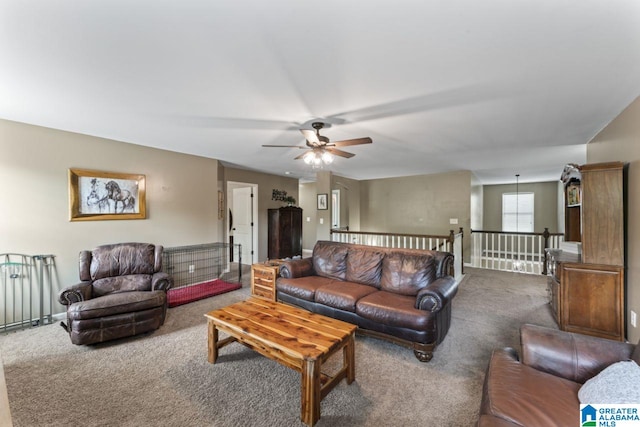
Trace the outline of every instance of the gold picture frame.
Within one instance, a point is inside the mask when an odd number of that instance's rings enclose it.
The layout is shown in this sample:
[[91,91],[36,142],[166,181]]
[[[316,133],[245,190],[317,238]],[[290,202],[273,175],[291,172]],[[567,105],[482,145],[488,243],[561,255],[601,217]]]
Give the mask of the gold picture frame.
[[145,175],[118,173],[72,168],[68,172],[69,186],[70,221],[113,220],[146,219],[146,182]]

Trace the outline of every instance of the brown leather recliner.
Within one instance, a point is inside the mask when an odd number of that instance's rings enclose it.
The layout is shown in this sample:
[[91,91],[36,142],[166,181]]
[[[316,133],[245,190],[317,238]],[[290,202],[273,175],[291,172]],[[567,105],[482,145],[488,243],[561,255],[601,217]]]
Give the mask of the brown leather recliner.
[[477,427],[505,427],[512,426],[543,427],[580,425],[580,404],[578,393],[584,383],[615,362],[630,360],[640,363],[640,342],[638,345],[526,324],[520,330],[522,352],[520,354],[513,348],[496,349],[493,353],[486,372],[481,405]]
[[174,284],[171,276],[161,271],[163,246],[145,243],[124,243],[99,246],[91,251],[81,251],[79,255],[79,270],[81,282],[60,291],[59,302],[67,307],[67,325],[61,324],[69,332],[72,344],[91,344],[139,334],[157,329],[164,323],[167,308],[166,291]]

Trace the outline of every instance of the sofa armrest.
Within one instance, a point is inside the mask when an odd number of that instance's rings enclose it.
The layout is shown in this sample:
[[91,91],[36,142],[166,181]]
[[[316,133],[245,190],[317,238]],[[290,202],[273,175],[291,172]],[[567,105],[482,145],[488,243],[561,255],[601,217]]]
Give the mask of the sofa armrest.
[[92,282],[88,281],[84,281],[79,283],[65,288],[60,291],[58,297],[59,302],[63,305],[67,306],[80,301],[84,301],[88,300],[92,298]]
[[416,296],[415,308],[432,312],[437,312],[450,303],[457,292],[458,285],[453,277],[449,276],[445,276],[434,281],[424,288],[420,290]]
[[598,374],[603,369],[616,362],[630,359],[635,346],[631,344],[596,337],[573,333],[528,324],[522,326],[520,331],[522,350],[521,358],[523,363],[536,369],[577,382],[582,383]]
[[279,269],[279,273],[281,277],[286,278],[295,278],[314,275],[315,273],[313,266],[312,257],[287,261],[281,264]]
[[174,281],[172,275],[171,277],[168,273],[162,272],[153,273],[151,285],[152,290],[162,290],[166,291],[170,289],[173,285]]

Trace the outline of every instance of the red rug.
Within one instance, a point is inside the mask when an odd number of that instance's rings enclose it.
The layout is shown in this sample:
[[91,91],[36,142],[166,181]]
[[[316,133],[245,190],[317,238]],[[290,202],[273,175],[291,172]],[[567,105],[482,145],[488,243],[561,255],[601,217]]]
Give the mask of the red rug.
[[242,285],[237,283],[230,283],[217,279],[215,280],[201,283],[194,285],[186,286],[174,289],[169,289],[167,293],[168,307],[173,307],[195,301],[231,291],[241,288]]

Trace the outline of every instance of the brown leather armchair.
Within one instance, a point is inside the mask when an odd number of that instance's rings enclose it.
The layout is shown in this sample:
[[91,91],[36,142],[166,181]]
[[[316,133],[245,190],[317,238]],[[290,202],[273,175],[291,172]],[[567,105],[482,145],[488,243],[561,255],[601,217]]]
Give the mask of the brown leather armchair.
[[59,302],[67,307],[67,325],[61,324],[70,334],[71,342],[78,345],[91,344],[134,335],[157,329],[164,323],[167,308],[166,291],[173,285],[173,280],[167,273],[161,272],[163,246],[144,243],[123,243],[99,246],[91,251],[81,251],[79,255],[79,272],[81,282],[60,291]]
[[522,349],[520,353],[511,348],[496,349],[493,353],[488,366],[485,377],[478,427],[539,426],[570,426],[580,424],[580,403],[578,395],[581,386],[587,381],[615,362],[630,360],[640,362],[640,343],[637,345],[526,324],[521,327],[520,333]]

